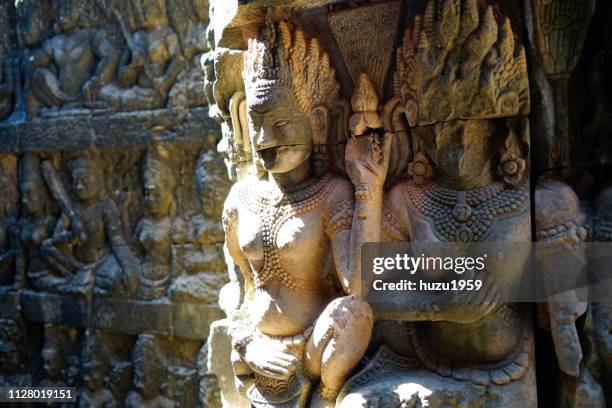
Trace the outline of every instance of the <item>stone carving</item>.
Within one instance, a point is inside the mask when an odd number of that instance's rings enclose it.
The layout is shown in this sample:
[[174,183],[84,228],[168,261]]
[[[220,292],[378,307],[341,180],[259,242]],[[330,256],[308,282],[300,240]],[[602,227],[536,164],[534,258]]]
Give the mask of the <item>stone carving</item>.
[[[217,300],[222,286],[227,282],[227,278],[220,273],[216,277],[209,273],[216,270],[221,271],[225,269],[222,248],[224,237],[221,223],[222,203],[229,190],[228,180],[223,165],[212,151],[207,151],[200,154],[196,163],[195,181],[201,205],[201,213],[189,220],[196,243],[190,250],[186,250],[182,257],[183,274],[174,280],[169,290],[170,298],[175,301],[184,302],[196,302],[211,303]],[[239,298],[229,297],[228,302],[237,302]]]
[[81,369],[81,375],[85,386],[79,390],[78,398],[80,407],[114,407],[116,406],[114,397],[110,391],[105,388],[105,379],[109,370],[102,361],[94,361],[83,362]]
[[152,2],[133,0],[132,5],[133,14],[129,17],[134,27],[129,26],[120,12],[116,8],[113,12],[121,28],[126,47],[119,61],[117,84],[113,83],[101,88],[97,96],[101,100],[108,103],[116,110],[137,110],[156,109],[165,107],[170,90],[185,66],[185,60],[180,51],[180,43],[177,35],[168,25],[168,20],[165,1]]
[[16,234],[15,194],[16,174],[16,161],[14,156],[8,155],[4,157],[0,157],[0,195],[1,193],[0,203],[0,285],[6,288],[12,285],[16,287],[22,287],[24,283],[20,276],[15,274]]
[[134,347],[132,354],[132,362],[134,369],[134,386],[135,390],[128,393],[125,402],[125,408],[136,407],[174,407],[175,403],[167,398],[160,394],[160,388],[163,378],[165,361],[164,357],[155,337],[148,335],[140,335]]
[[94,29],[90,20],[96,17],[92,15],[94,8],[87,10],[85,1],[77,0],[54,1],[53,6],[56,35],[42,41],[39,47],[29,55],[26,77],[26,85],[29,90],[26,105],[29,113],[35,115],[41,107],[55,108],[79,106],[83,101],[91,101],[96,90],[112,81],[118,58],[117,53],[109,40],[105,29]]
[[535,35],[535,41],[539,59],[550,83],[550,89],[543,88],[552,102],[554,111],[554,124],[551,130],[555,133],[549,136],[552,164],[561,167],[568,167],[570,158],[569,146],[570,142],[568,81],[578,62],[589,25],[595,9],[596,0],[569,0],[559,1],[533,0],[533,7]]
[[[372,136],[350,139],[347,148],[347,171],[355,185],[369,184],[367,214],[377,214],[379,223],[374,222],[387,240],[427,242],[489,242],[503,247],[508,242],[530,242],[529,196],[525,171],[527,129],[523,117],[529,113],[529,92],[524,49],[516,43],[510,19],[494,15],[492,6],[479,8],[474,1],[441,2],[429,0],[423,15],[415,17],[414,25],[408,28],[398,55],[396,85],[410,128],[415,158],[408,170],[415,179],[395,184],[385,197],[384,214],[375,213],[375,205],[382,197],[387,165],[376,157],[392,136],[388,135],[382,140]],[[469,404],[497,401],[503,405],[536,406],[533,339],[529,311],[520,306],[501,302],[495,284],[495,276],[503,276],[513,281],[520,279],[528,253],[515,253],[511,262],[488,265],[483,287],[469,296],[482,296],[483,302],[477,306],[457,293],[439,295],[414,293],[410,298],[398,299],[401,309],[389,299],[372,300],[373,308],[380,318],[422,322],[408,325],[405,334],[393,333],[395,343],[410,343],[413,350],[403,356],[397,351],[380,352],[342,391],[339,407],[369,406],[385,399],[391,389],[397,405],[411,403],[446,403]],[[381,365],[393,367],[387,375],[378,378],[376,371]],[[413,392],[403,393],[402,388],[408,384]],[[468,349],[471,357],[469,363],[463,358]],[[362,384],[358,378],[370,379]]]
[[50,192],[62,209],[63,215],[53,235],[42,243],[42,250],[48,262],[70,279],[66,285],[65,291],[87,295],[95,283],[96,294],[103,296],[124,296],[133,292],[138,274],[138,267],[129,247],[125,244],[115,204],[104,196],[101,168],[96,161],[95,154],[89,153],[82,156],[78,156],[68,161],[71,181],[70,195],[50,162],[44,162],[42,166]]
[[[223,217],[228,251],[245,276],[246,290],[243,316],[236,321],[232,336],[234,372],[238,389],[245,393],[254,406],[307,406],[312,382],[321,379],[310,400],[310,406],[334,406],[337,392],[365,350],[370,337],[372,319],[370,307],[360,299],[359,281],[348,264],[354,262],[351,244],[360,245],[367,229],[354,226],[355,237],[351,236],[350,226],[353,215],[353,192],[347,180],[328,175],[313,155],[313,145],[324,144],[331,133],[330,108],[337,99],[339,86],[328,57],[316,39],[308,39],[300,29],[291,27],[286,21],[274,22],[273,10],[269,10],[261,36],[249,40],[243,71],[251,144],[256,157],[267,173],[268,180],[249,178],[235,184],[225,204]],[[350,296],[339,297],[338,283]],[[351,349],[351,354],[338,351]]]
[[0,319],[0,365],[2,369],[0,376],[0,383],[2,387],[25,387],[32,386],[32,378],[25,366],[25,349],[24,345],[25,337],[22,323],[12,319]]
[[169,152],[161,145],[148,150],[142,165],[142,176],[144,184],[144,197],[147,213],[137,224],[135,234],[135,239],[143,249],[144,255],[140,265],[140,275],[137,298],[145,300],[152,300],[164,297],[169,286],[171,257],[171,248],[173,192],[175,182],[172,170],[169,166]]
[[61,270],[54,269],[47,260],[41,249],[42,243],[51,237],[58,221],[51,206],[52,202],[40,169],[40,160],[38,156],[32,153],[25,153],[20,160],[20,173],[19,188],[21,193],[22,215],[18,221],[19,244],[16,260],[16,275],[15,284],[17,288],[25,286],[26,277],[32,287],[37,290],[52,292],[61,292],[68,279]]
[[[545,324],[550,329],[561,374],[563,390],[560,400],[570,401],[570,406],[580,406],[584,404],[590,406],[604,406],[602,391],[585,365],[585,359],[581,343],[578,319],[587,313],[587,301],[579,300],[576,293],[564,291],[562,300],[558,294],[567,282],[576,281],[578,272],[566,266],[570,263],[564,261],[563,252],[564,245],[581,243],[587,239],[586,218],[580,207],[580,202],[574,191],[563,182],[552,179],[539,179],[536,187],[535,206],[536,238],[538,242],[554,247],[553,257],[543,251],[538,251],[538,265],[541,272],[556,277],[544,280],[546,293],[557,294],[556,299],[546,304],[546,309],[548,320]],[[571,256],[584,256],[573,249]],[[564,263],[566,267],[560,268]]]

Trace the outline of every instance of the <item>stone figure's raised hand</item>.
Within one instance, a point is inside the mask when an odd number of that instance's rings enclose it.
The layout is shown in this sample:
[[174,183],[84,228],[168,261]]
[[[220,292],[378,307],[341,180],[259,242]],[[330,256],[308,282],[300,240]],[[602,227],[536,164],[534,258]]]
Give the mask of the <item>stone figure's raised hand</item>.
[[243,358],[246,363],[254,372],[267,377],[278,379],[287,379],[296,372],[297,365],[300,360],[289,347],[281,342],[274,342],[255,338],[246,345]]
[[346,167],[348,175],[355,186],[364,184],[383,187],[387,174],[391,152],[392,135],[387,132],[382,138],[374,133],[360,137],[352,137],[348,139],[345,153]]

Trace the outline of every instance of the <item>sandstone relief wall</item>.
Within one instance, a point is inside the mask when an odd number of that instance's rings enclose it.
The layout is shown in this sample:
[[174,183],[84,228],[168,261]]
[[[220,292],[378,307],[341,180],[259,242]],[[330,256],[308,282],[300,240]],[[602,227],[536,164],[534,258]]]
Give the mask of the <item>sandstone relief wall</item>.
[[221,136],[217,123],[209,116],[212,94],[211,36],[208,1],[27,0],[0,4],[0,191],[0,345],[2,386],[77,386],[79,406],[218,406],[216,381],[207,368],[206,343],[210,323],[223,315],[218,306],[219,291],[228,281],[223,252],[222,205],[229,188],[228,171],[216,149]]
[[[494,261],[481,277],[484,287],[470,293],[371,294],[361,277],[361,245],[367,242],[425,242],[474,245],[485,243],[501,251],[509,244],[539,243],[558,250],[587,242],[612,241],[610,112],[611,84],[607,74],[612,34],[612,5],[603,0],[19,0],[0,3],[0,386],[77,386],[79,406],[325,407],[606,406],[612,404],[611,311],[609,304],[569,292],[555,302],[505,302],[496,284],[519,284],[526,270],[530,249],[520,245],[510,259]],[[552,283],[576,279],[564,266],[544,258],[536,260]]]

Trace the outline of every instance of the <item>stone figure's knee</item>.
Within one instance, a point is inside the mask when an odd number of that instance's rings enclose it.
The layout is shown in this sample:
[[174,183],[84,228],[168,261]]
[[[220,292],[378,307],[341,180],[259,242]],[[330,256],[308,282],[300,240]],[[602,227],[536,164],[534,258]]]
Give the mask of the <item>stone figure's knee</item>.
[[352,296],[345,296],[333,300],[325,309],[322,316],[332,324],[335,328],[344,330],[358,327],[371,330],[373,322],[373,313],[369,304]]

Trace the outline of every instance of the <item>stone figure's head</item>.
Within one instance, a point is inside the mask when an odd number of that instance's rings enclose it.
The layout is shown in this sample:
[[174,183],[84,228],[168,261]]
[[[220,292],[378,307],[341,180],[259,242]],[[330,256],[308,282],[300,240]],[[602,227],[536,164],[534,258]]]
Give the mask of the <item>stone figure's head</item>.
[[68,33],[74,30],[78,27],[79,20],[86,12],[83,7],[84,2],[77,0],[54,0],[53,4],[55,11],[55,20],[54,31],[60,33]]
[[16,5],[17,23],[17,32],[20,40],[25,47],[29,48],[38,45],[48,34],[52,25],[53,14],[50,0],[22,0]]
[[134,347],[132,355],[132,360],[134,372],[134,388],[147,400],[154,398],[159,395],[161,383],[163,378],[164,360],[161,350],[157,343],[156,339],[150,335],[140,335]]
[[24,340],[22,328],[15,320],[9,319],[0,319],[0,367],[3,374],[8,375],[15,374],[19,372],[21,368],[22,349],[21,351],[20,346]]
[[140,30],[149,30],[168,26],[167,9],[165,0],[131,0],[131,4],[128,7],[133,15],[131,16],[135,21],[133,22],[136,28]]
[[492,166],[487,162],[511,132],[504,123],[510,118],[525,117],[529,114],[529,88],[525,49],[515,42],[515,36],[509,19],[496,17],[491,6],[479,8],[477,2],[466,0],[458,2],[444,2],[440,0],[428,0],[425,14],[416,16],[413,26],[407,29],[402,44],[397,53],[397,69],[395,81],[395,94],[400,96],[412,135],[438,169],[452,178],[461,178],[479,172],[482,165]]
[[70,172],[71,180],[71,190],[74,196],[79,200],[85,202],[97,199],[103,190],[103,179],[101,165],[94,157],[82,156],[70,160],[68,163],[68,168]]
[[21,202],[24,213],[28,215],[37,215],[43,212],[48,201],[48,193],[47,186],[43,179],[40,169],[40,160],[36,154],[32,153],[25,153],[22,157],[20,163],[19,184],[19,188],[21,196]]
[[203,213],[211,219],[217,220],[221,218],[223,203],[229,191],[229,180],[222,161],[219,155],[210,150],[201,153],[196,164],[196,183],[201,201]]
[[173,193],[176,181],[170,166],[169,157],[169,152],[162,146],[158,145],[149,149],[146,154],[142,166],[142,177],[144,184],[144,198],[145,204],[150,215],[156,218],[160,218],[169,215],[173,200]]
[[88,390],[92,392],[102,389],[104,386],[106,372],[106,368],[103,362],[93,360],[95,361],[88,361],[82,364],[81,368],[83,381]]
[[339,98],[339,88],[334,69],[330,66],[328,54],[323,50],[317,39],[308,39],[302,30],[291,28],[286,21],[274,22],[269,8],[262,34],[259,38],[250,38],[247,52],[245,52],[243,78],[245,83],[246,101],[251,142],[257,159],[269,173],[287,173],[306,162],[310,158],[314,146],[324,144],[327,139],[331,121],[330,108]]
[[42,351],[43,367],[46,379],[53,381],[58,381],[61,377],[63,367],[63,363],[62,358],[59,351],[56,347],[46,344]]

